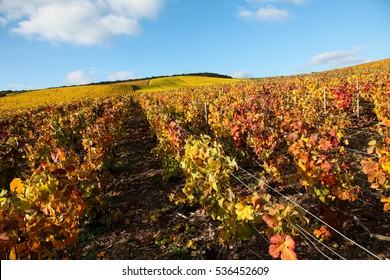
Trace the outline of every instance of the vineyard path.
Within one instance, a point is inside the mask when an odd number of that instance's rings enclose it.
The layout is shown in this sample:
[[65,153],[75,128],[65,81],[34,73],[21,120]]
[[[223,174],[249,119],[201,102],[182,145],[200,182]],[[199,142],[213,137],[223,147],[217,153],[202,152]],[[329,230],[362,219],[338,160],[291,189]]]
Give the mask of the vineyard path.
[[[113,260],[128,259],[191,259],[204,258],[208,259],[225,258],[245,258],[258,259],[260,254],[242,250],[239,254],[233,250],[223,251],[218,242],[216,223],[202,215],[196,215],[196,209],[176,205],[169,201],[169,194],[174,190],[180,190],[185,183],[179,180],[173,181],[163,180],[164,172],[162,168],[161,161],[152,151],[157,146],[157,140],[153,135],[146,117],[139,104],[134,104],[131,110],[129,118],[125,125],[125,136],[116,148],[116,162],[108,191],[111,216],[115,221],[108,227],[90,226],[83,230],[79,242],[72,251],[71,259],[109,259]],[[200,245],[201,249],[186,247],[191,240]],[[169,241],[164,245],[155,243],[165,239]],[[270,258],[265,252],[262,257]]]

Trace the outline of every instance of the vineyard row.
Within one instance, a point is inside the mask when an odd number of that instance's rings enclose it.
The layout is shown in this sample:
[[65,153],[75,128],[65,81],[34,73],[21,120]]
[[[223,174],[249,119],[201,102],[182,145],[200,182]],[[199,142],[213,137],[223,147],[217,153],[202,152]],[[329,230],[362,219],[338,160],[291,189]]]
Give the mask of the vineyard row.
[[[186,89],[167,92],[147,93],[135,96],[145,111],[149,121],[159,140],[159,151],[169,171],[179,168],[184,171],[186,183],[182,191],[171,194],[171,200],[178,204],[200,205],[214,219],[220,221],[219,240],[223,243],[238,239],[245,239],[256,233],[253,228],[265,234],[270,241],[269,252],[274,258],[295,259],[295,241],[299,236],[298,227],[310,228],[314,235],[321,240],[329,239],[329,226],[323,224],[319,226],[299,207],[290,202],[285,203],[265,186],[274,186],[282,190],[296,185],[297,192],[304,190],[316,196],[321,204],[330,205],[357,200],[363,190],[355,177],[359,174],[366,174],[372,190],[376,191],[377,196],[383,204],[384,212],[390,209],[389,184],[390,180],[389,117],[390,80],[388,72],[373,69],[370,73],[360,72],[347,76],[325,73],[294,77],[244,82],[228,85]],[[231,176],[238,168],[237,161],[245,164],[246,158],[254,158],[262,167],[257,171],[261,179],[259,185],[251,191],[244,190],[232,183]],[[362,139],[349,133],[349,129],[380,135],[374,139]],[[360,115],[357,120],[349,119],[351,113]],[[359,94],[356,94],[356,82],[359,81]],[[324,103],[324,92],[330,96]],[[354,96],[359,96],[358,101],[354,100]],[[361,107],[355,104],[367,104]]]

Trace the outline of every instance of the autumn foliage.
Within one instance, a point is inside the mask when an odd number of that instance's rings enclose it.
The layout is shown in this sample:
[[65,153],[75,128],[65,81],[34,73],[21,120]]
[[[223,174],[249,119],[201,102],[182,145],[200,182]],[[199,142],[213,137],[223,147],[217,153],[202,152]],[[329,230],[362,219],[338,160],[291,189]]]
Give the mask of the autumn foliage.
[[[173,174],[184,176],[185,182],[182,189],[168,194],[173,203],[198,207],[219,224],[219,240],[221,244],[247,239],[260,234],[270,242],[267,252],[273,257],[287,260],[299,258],[295,251],[302,229],[310,231],[323,243],[332,238],[329,229],[307,215],[301,208],[287,199],[289,194],[303,192],[317,198],[318,205],[331,205],[338,202],[353,203],[361,196],[362,186],[357,179],[358,173],[365,174],[370,187],[385,211],[390,211],[390,99],[390,71],[389,61],[368,66],[286,77],[269,78],[201,87],[188,87],[171,91],[133,92],[129,95],[94,100],[85,99],[59,105],[50,105],[0,117],[0,257],[6,259],[50,259],[66,257],[66,249],[77,242],[82,220],[102,220],[104,215],[108,215],[103,198],[110,175],[109,171],[115,158],[114,149],[122,134],[123,124],[134,101],[140,103],[159,142],[156,149],[167,170],[167,178]],[[252,183],[247,185],[243,181],[248,180],[241,166],[250,160],[258,166],[252,169]],[[362,133],[355,136],[352,131]]]
[[[136,97],[147,114],[149,121],[159,140],[159,152],[181,163],[187,182],[181,193],[171,194],[171,199],[177,203],[199,204],[214,219],[220,221],[220,239],[222,243],[237,239],[245,239],[258,231],[267,236],[271,243],[269,251],[274,258],[295,259],[295,240],[301,234],[295,229],[298,224],[313,232],[320,239],[326,242],[330,237],[325,228],[312,225],[296,206],[287,202],[266,188],[271,185],[281,190],[293,187],[299,192],[303,190],[317,197],[320,203],[330,205],[338,201],[354,202],[361,194],[361,183],[356,178],[357,167],[366,174],[372,188],[378,190],[378,199],[384,203],[384,211],[388,211],[390,206],[388,192],[390,175],[389,170],[389,137],[388,130],[390,126],[388,100],[390,93],[389,63],[385,61],[365,68],[351,68],[299,76],[262,79],[238,83],[141,94]],[[252,193],[236,187],[238,170],[235,163],[251,157],[261,166],[257,175],[262,183],[260,188],[253,187]],[[367,142],[352,137],[351,130],[368,132]],[[379,139],[370,141],[378,135]],[[351,144],[351,140],[360,144]]]
[[[99,220],[106,214],[103,196],[113,155],[113,142],[121,136],[121,126],[125,119],[130,97],[119,97],[94,101],[88,99],[58,106],[49,106],[31,110],[2,120],[0,147],[0,174],[1,178],[0,209],[0,254],[2,259],[43,259],[66,258],[66,249],[78,241],[79,227],[82,219]],[[13,179],[9,174],[18,176]]]

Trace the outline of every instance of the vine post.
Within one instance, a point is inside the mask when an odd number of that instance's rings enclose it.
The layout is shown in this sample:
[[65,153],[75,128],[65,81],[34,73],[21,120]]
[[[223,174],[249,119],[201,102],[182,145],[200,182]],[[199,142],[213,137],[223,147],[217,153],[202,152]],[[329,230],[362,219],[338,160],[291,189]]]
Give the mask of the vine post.
[[326,87],[324,87],[323,96],[324,110],[325,115],[327,110],[327,106],[326,101],[327,103],[326,98]]
[[357,106],[356,104],[357,108],[357,116],[359,119],[360,113],[360,109],[359,94],[359,84],[360,83],[356,82],[356,90],[357,102]]
[[206,135],[207,134],[209,134],[208,119],[208,105],[206,101],[204,104],[205,118]]

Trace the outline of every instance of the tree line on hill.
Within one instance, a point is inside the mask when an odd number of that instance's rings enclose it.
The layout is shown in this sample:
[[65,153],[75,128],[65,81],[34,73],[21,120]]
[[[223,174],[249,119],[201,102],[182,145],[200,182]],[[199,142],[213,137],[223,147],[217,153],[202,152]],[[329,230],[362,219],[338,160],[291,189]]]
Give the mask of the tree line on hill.
[[0,97],[5,97],[7,95],[14,93],[20,93],[28,91],[26,90],[16,90],[18,91],[10,90],[1,90],[0,93]]

